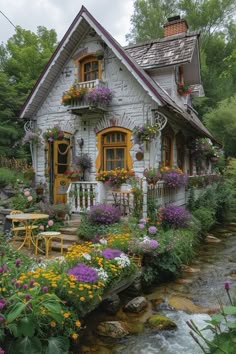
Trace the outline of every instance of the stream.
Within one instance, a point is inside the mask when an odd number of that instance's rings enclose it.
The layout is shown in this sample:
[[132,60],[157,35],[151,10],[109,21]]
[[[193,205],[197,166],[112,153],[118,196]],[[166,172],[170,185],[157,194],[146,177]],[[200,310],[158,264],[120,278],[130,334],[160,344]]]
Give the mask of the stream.
[[[199,245],[198,253],[190,266],[184,268],[179,277],[174,281],[162,284],[152,289],[152,292],[144,295],[149,302],[149,305],[145,313],[140,316],[133,319],[135,321],[145,322],[146,318],[152,314],[160,313],[166,315],[177,324],[177,329],[156,332],[144,327],[144,331],[127,337],[119,341],[104,339],[95,335],[95,330],[96,326],[100,321],[111,320],[126,320],[126,316],[133,316],[133,314],[126,314],[121,310],[115,315],[105,315],[101,310],[93,312],[88,318],[87,325],[79,351],[74,352],[77,354],[90,354],[94,353],[107,354],[202,354],[201,350],[189,334],[190,329],[185,322],[191,319],[200,329],[206,326],[205,320],[211,318],[206,314],[219,307],[220,300],[223,304],[229,304],[226,292],[224,288],[224,280],[230,280],[230,285],[231,297],[236,298],[236,223],[232,223],[224,227],[219,226],[213,230],[203,243]],[[211,333],[206,332],[205,335],[210,339]],[[170,298],[175,305],[169,304]],[[158,299],[162,299],[161,304]]]

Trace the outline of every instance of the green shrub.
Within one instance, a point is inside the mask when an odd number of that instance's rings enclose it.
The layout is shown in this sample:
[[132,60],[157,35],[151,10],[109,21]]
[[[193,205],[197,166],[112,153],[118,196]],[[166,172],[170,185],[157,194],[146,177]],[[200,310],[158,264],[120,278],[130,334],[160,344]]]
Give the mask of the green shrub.
[[232,195],[230,186],[228,183],[225,183],[217,185],[216,192],[217,207],[216,208],[216,220],[220,222],[223,222],[227,214],[228,209],[229,210],[232,199]]
[[87,214],[84,214],[81,219],[81,221],[79,227],[77,231],[77,235],[83,240],[85,240],[89,241],[93,240],[97,237],[102,235],[106,235],[108,232],[109,227],[106,225],[99,224],[95,224],[91,223],[89,219]]
[[17,179],[21,179],[22,175],[17,172],[11,169],[3,167],[1,167],[0,170],[0,188],[2,188],[10,184],[13,185],[16,183]]
[[214,211],[205,207],[200,207],[200,208],[195,210],[192,212],[193,216],[199,220],[201,224],[201,231],[202,233],[206,233],[214,224],[216,220],[214,215]]

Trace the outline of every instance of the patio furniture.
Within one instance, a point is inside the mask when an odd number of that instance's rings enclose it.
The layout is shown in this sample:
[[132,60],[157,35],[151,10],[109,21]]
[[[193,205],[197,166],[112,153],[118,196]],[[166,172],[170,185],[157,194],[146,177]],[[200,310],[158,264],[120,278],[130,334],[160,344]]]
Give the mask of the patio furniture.
[[61,244],[60,243],[61,251],[61,255],[63,255],[64,236],[60,232],[52,231],[48,231],[46,232],[42,232],[37,235],[35,245],[35,255],[39,254],[38,253],[38,250],[40,250],[38,246],[38,243],[40,239],[41,236],[45,242],[45,254],[48,259],[48,254],[51,249],[52,241],[52,240],[56,239],[60,240]]
[[[13,234],[13,239],[16,239],[21,231],[24,232],[26,231],[25,225],[19,222],[19,220],[15,219],[13,219],[11,220],[12,224],[11,230]],[[24,213],[20,210],[12,210],[10,213],[10,215],[15,215],[22,214]],[[32,230],[37,228],[37,226],[35,224],[33,227],[32,225]]]
[[37,226],[33,224],[38,220],[42,219],[49,218],[49,215],[45,214],[33,213],[18,213],[14,214],[11,214],[6,216],[7,219],[14,220],[17,222],[22,222],[24,226],[25,235],[24,235],[22,244],[19,246],[17,250],[20,250],[27,242],[29,245],[29,247],[32,243],[35,247],[35,243],[33,239],[32,230],[36,228],[37,228]]

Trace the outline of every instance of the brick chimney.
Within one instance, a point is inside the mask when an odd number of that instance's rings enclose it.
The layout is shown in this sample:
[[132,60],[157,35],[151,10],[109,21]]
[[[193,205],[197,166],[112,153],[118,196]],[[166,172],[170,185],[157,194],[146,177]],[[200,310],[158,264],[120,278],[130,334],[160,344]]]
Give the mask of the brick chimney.
[[165,24],[164,25],[164,37],[168,37],[174,35],[182,33],[186,33],[188,29],[188,25],[186,21],[186,20],[180,18],[180,16],[176,16],[168,18],[168,22]]

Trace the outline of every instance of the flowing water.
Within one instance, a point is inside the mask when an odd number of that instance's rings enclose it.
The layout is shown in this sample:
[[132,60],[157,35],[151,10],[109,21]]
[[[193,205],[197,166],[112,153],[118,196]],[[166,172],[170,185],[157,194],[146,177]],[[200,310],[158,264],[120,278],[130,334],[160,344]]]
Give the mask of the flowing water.
[[[154,332],[150,329],[146,329],[137,335],[132,335],[125,339],[118,342],[107,342],[95,336],[94,331],[97,322],[101,320],[121,320],[120,316],[116,316],[105,318],[102,313],[93,314],[88,323],[88,328],[87,341],[95,345],[94,353],[105,354],[190,354],[198,354],[203,353],[189,334],[190,329],[185,322],[191,319],[201,328],[206,326],[205,320],[209,319],[209,315],[202,312],[202,307],[210,309],[218,308],[220,300],[223,304],[228,304],[228,300],[227,295],[224,289],[224,282],[226,279],[231,281],[231,293],[232,297],[236,296],[236,224],[232,224],[225,229],[217,228],[211,233],[218,239],[210,238],[201,245],[197,256],[193,261],[190,267],[186,267],[179,278],[173,282],[163,284],[153,289],[151,293],[145,296],[149,300],[150,308],[146,311],[150,314],[161,313],[167,316],[177,324],[177,329],[170,331]],[[174,296],[180,302],[184,299],[190,300],[195,306],[193,313],[190,314],[184,311],[180,310],[176,311],[169,307],[168,303],[169,299]],[[158,307],[151,305],[155,299],[164,299],[164,303]],[[91,353],[94,351],[84,351],[81,349],[78,353]],[[206,332],[206,336],[210,339],[211,333]],[[176,308],[181,309],[181,306]]]

